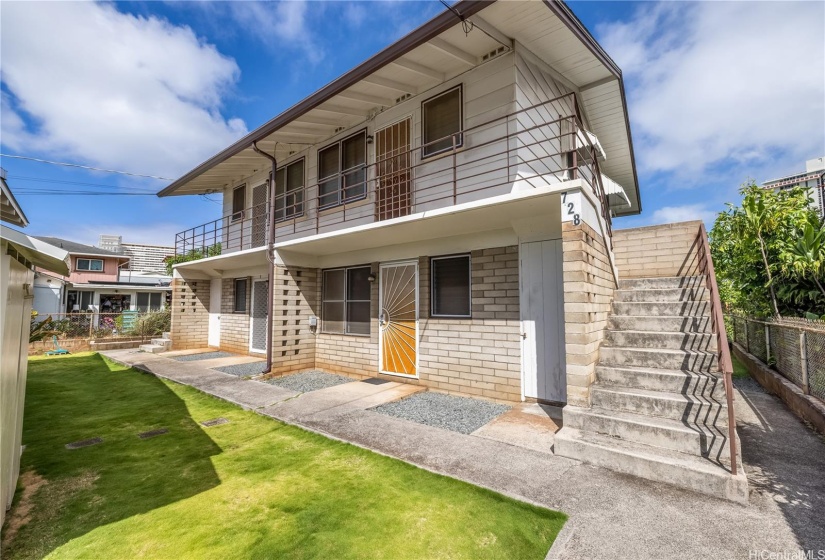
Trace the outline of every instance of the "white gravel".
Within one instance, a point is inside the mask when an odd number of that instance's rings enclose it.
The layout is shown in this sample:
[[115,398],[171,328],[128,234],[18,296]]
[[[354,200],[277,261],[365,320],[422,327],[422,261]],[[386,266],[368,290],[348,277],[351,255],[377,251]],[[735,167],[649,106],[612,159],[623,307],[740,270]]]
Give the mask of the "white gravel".
[[196,354],[192,354],[180,356],[173,357],[174,360],[182,362],[196,361],[219,358],[230,357],[234,355],[234,354],[226,352],[218,351],[208,352]]
[[212,368],[219,371],[242,377],[257,375],[262,373],[266,367],[266,362],[262,361],[260,362],[255,362]]
[[511,409],[509,406],[471,398],[453,396],[431,392],[421,392],[404,399],[379,406],[371,409],[376,412],[464,434],[469,434],[486,424],[501,414]]
[[298,392],[304,393],[322,389],[356,381],[356,380],[343,376],[317,371],[312,371],[284,376],[267,380],[267,383]]

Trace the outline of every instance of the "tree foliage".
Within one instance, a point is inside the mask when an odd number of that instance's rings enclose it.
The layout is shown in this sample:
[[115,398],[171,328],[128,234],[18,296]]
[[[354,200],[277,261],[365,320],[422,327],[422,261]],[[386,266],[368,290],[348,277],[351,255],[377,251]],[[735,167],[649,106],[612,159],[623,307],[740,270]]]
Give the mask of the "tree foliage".
[[720,213],[710,233],[712,253],[720,287],[720,294],[726,306],[745,313],[759,316],[804,315],[813,313],[819,316],[825,314],[825,291],[822,286],[825,273],[825,225],[809,204],[808,191],[798,188],[776,192],[761,188],[752,182],[744,185],[740,191],[743,196],[741,205],[728,204],[727,210]]
[[220,255],[222,250],[221,242],[216,244],[204,247],[204,248],[193,249],[184,254],[167,257],[164,261],[166,266],[166,271],[168,275],[172,275],[172,269],[174,265],[182,263]]

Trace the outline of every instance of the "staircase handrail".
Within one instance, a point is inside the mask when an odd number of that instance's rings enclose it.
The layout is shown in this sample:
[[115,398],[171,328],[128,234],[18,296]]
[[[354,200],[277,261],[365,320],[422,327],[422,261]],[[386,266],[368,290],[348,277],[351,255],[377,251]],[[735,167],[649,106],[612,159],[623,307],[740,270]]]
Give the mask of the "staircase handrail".
[[710,293],[711,311],[711,323],[717,337],[718,359],[719,370],[723,374],[728,413],[728,434],[731,468],[731,475],[737,475],[737,454],[732,376],[733,370],[729,346],[724,321],[720,297],[706,229],[704,223],[700,223],[698,235],[699,251],[699,269],[706,277],[706,285]]

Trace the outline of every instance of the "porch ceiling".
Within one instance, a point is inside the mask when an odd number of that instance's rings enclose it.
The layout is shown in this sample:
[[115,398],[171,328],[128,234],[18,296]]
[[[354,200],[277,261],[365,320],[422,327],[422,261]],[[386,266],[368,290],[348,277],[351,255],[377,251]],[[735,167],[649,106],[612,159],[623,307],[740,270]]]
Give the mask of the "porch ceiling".
[[579,93],[588,127],[599,139],[607,155],[602,170],[626,188],[634,213],[641,211],[620,70],[595,42],[563,3],[531,1],[485,1],[463,0],[452,8],[474,24],[475,29],[466,35],[458,16],[446,11],[367,61],[284,112],[162,190],[159,196],[217,192],[269,165],[269,161],[254,152],[251,142],[256,141],[261,149],[282,158],[333,136],[337,130],[350,128],[369,120],[371,116],[398,103],[403,96],[421,93],[482,63],[482,57],[504,44],[510,47],[515,40],[532,52],[561,83]]

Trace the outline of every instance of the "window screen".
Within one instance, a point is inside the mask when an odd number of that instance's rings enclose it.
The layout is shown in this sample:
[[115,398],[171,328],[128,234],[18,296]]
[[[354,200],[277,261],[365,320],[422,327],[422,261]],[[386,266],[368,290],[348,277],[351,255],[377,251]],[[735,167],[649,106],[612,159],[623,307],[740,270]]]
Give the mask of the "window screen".
[[370,334],[370,302],[371,284],[368,279],[371,272],[371,267],[358,267],[356,268],[330,270],[324,271],[323,278],[322,327],[324,332],[366,335]]
[[[427,157],[453,148],[453,135],[462,131],[462,91],[460,86],[428,100],[422,103],[423,135],[423,156]],[[463,136],[459,134],[455,137],[456,146],[463,145]]]
[[471,299],[470,258],[468,254],[463,256],[433,258],[431,262],[432,308],[431,312],[432,316],[454,317],[471,317]]
[[246,189],[245,184],[241,186],[237,187],[233,190],[232,209],[232,221],[234,222],[243,218],[243,211],[245,207],[245,193]]
[[243,313],[247,311],[247,278],[241,278],[239,279],[235,279],[234,286],[234,305],[233,310],[234,312]]

